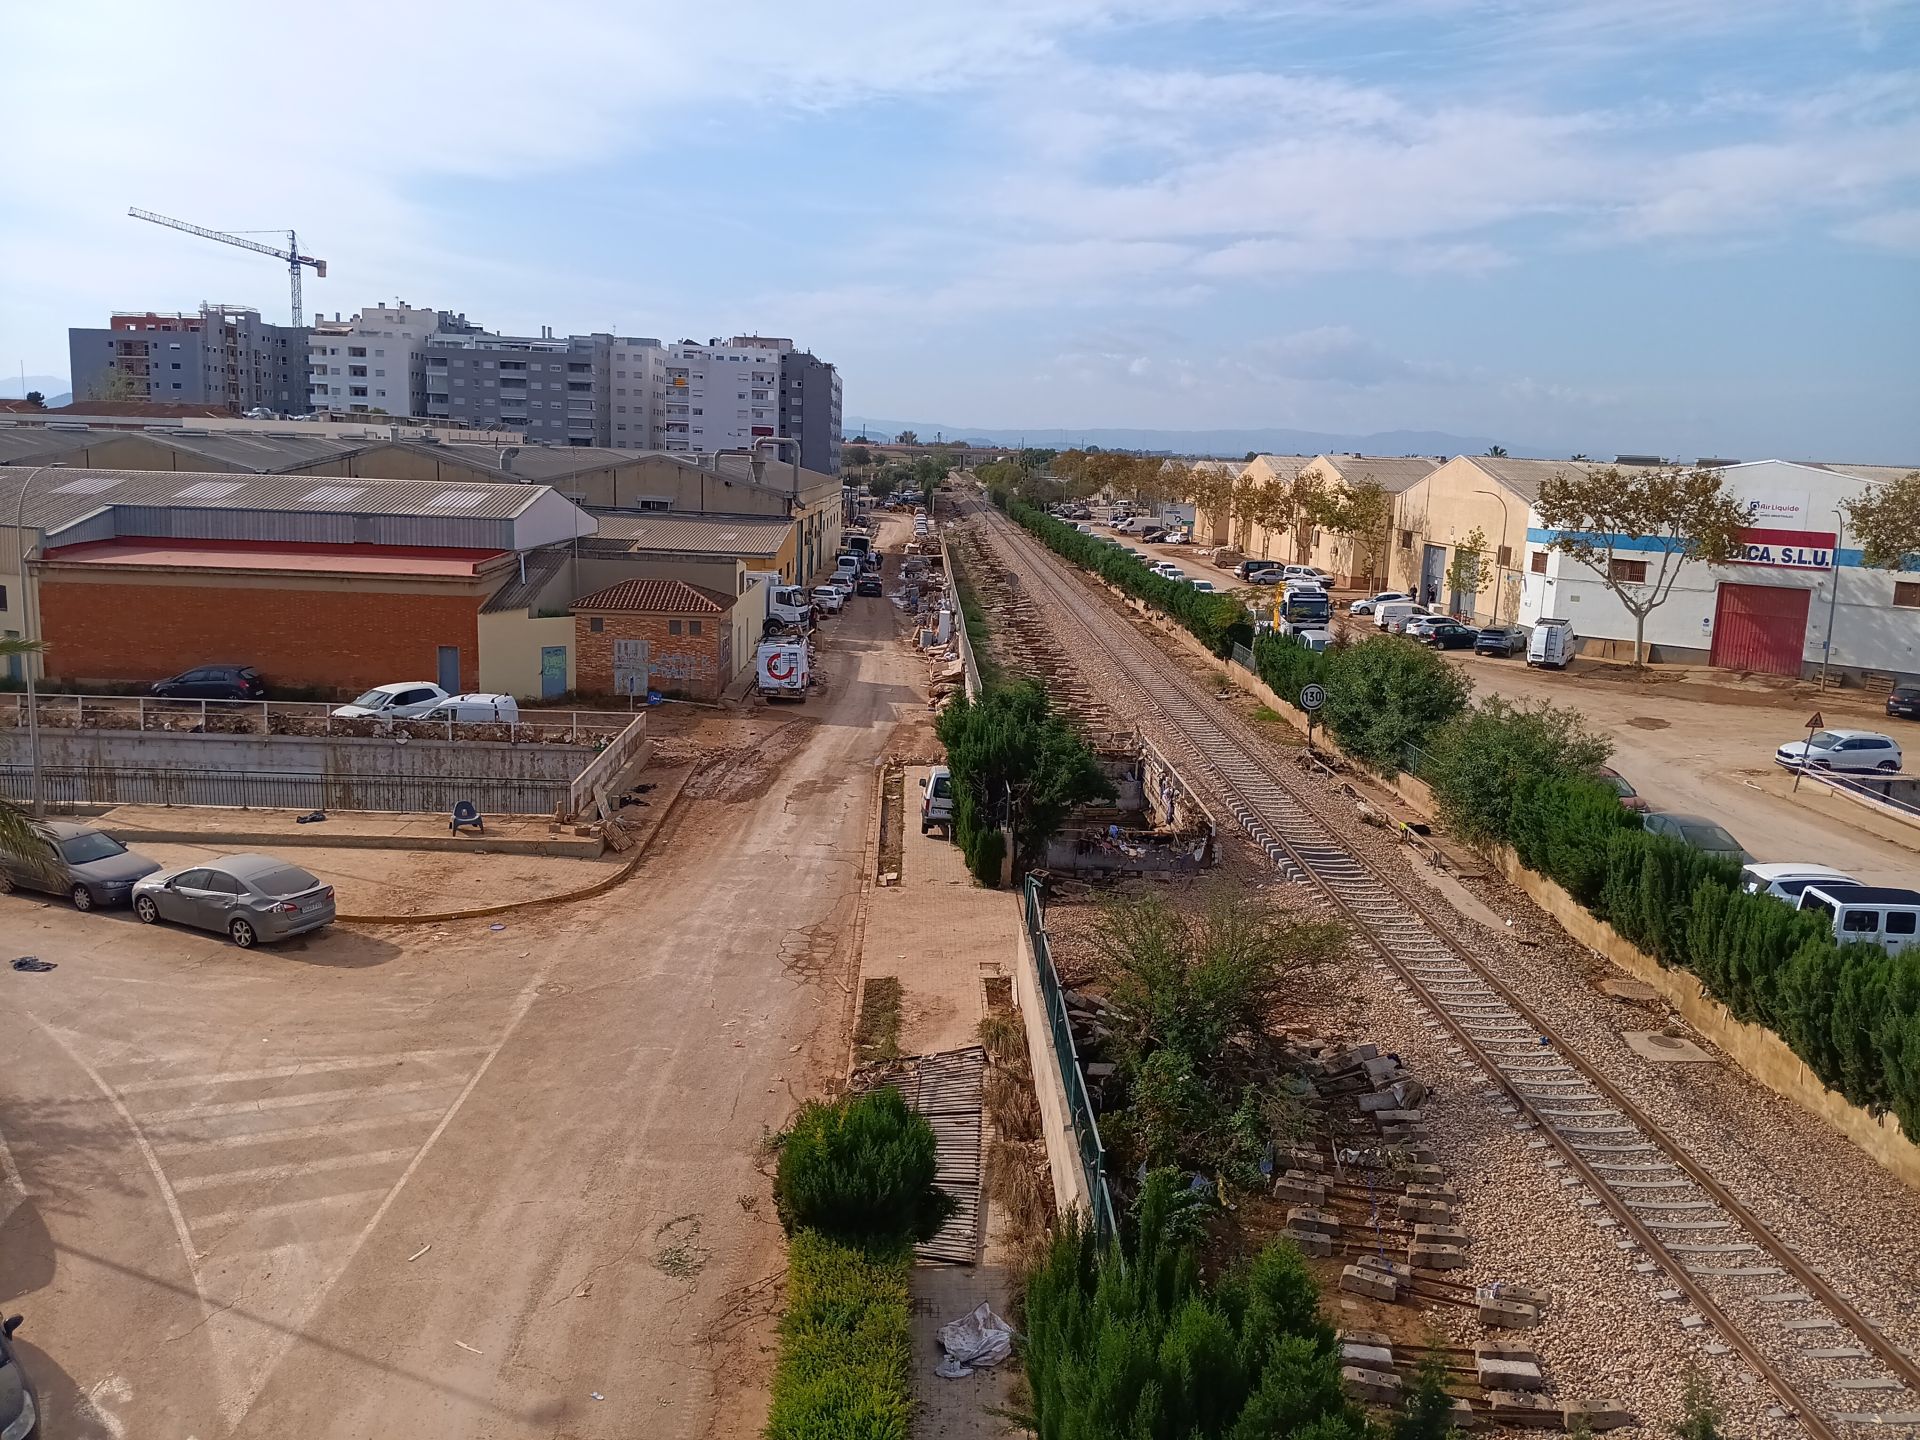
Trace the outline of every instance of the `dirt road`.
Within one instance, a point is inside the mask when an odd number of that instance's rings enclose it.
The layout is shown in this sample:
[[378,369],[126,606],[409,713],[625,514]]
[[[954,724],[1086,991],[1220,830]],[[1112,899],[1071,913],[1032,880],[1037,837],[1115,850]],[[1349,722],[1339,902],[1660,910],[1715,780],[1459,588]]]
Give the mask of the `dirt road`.
[[689,798],[630,883],[578,907],[428,929],[338,930],[280,949],[242,954],[216,938],[0,896],[6,957],[30,952],[59,965],[45,974],[0,971],[7,1063],[0,1071],[0,1139],[22,1184],[0,1163],[0,1301],[28,1317],[20,1348],[48,1399],[48,1437],[605,1437],[739,1435],[757,1427],[781,1250],[763,1173],[763,1143],[843,1053],[848,925],[855,908],[873,769],[899,714],[917,711],[917,668],[892,641],[892,606],[864,599],[828,627],[827,690],[778,728],[780,757]]

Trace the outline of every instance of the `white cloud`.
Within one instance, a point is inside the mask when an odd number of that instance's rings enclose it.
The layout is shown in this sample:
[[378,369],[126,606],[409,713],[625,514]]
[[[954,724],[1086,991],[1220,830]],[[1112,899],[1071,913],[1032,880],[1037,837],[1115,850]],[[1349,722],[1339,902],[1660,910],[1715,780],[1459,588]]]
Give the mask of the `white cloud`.
[[1909,207],[1870,214],[1841,227],[1837,232],[1842,238],[1871,247],[1920,258],[1920,207]]

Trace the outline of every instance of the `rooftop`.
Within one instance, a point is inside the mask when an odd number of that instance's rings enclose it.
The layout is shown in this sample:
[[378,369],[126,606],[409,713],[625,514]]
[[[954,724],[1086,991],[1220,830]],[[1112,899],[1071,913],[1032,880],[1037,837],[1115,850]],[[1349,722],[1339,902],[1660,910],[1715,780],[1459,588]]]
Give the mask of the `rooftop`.
[[1410,488],[1431,473],[1441,462],[1432,458],[1419,456],[1359,456],[1344,454],[1331,454],[1318,457],[1321,463],[1332,470],[1349,486],[1370,480],[1389,493],[1398,493]]
[[366,546],[306,546],[177,541],[146,541],[134,539],[87,543],[54,549],[45,556],[44,565],[347,574],[371,577],[385,576],[472,579],[481,563],[494,557],[495,551],[440,551],[429,554],[414,553],[404,547]]
[[628,579],[574,600],[571,608],[576,612],[598,611],[632,613],[717,614],[732,610],[735,598],[718,591],[677,580],[651,579]]
[[780,550],[795,522],[779,516],[692,514],[661,511],[590,511],[598,521],[598,540],[623,542],[623,548],[634,550],[659,550],[720,555],[770,556]]

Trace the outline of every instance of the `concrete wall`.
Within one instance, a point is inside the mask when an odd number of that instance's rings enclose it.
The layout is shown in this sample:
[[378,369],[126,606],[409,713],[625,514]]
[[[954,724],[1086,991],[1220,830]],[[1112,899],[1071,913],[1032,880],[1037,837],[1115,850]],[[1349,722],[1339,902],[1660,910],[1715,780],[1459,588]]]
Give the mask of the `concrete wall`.
[[[1066,1090],[1058,1058],[1054,1054],[1049,1024],[1038,975],[1038,962],[1031,945],[1023,918],[1015,927],[1018,937],[1014,959],[1015,993],[1027,1040],[1028,1058],[1040,1111],[1057,1212],[1063,1216],[1077,1210],[1083,1217],[1091,1214],[1091,1200],[1071,1123]],[[1022,899],[1016,894],[1011,903],[1021,907]]]

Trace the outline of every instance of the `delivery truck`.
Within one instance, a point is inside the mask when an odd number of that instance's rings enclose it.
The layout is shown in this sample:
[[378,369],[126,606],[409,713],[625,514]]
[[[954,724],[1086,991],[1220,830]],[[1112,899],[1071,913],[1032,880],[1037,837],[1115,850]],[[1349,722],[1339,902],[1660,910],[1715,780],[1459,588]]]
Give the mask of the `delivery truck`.
[[758,693],[766,700],[794,700],[804,702],[810,679],[809,649],[805,641],[768,641],[757,646],[755,660]]

